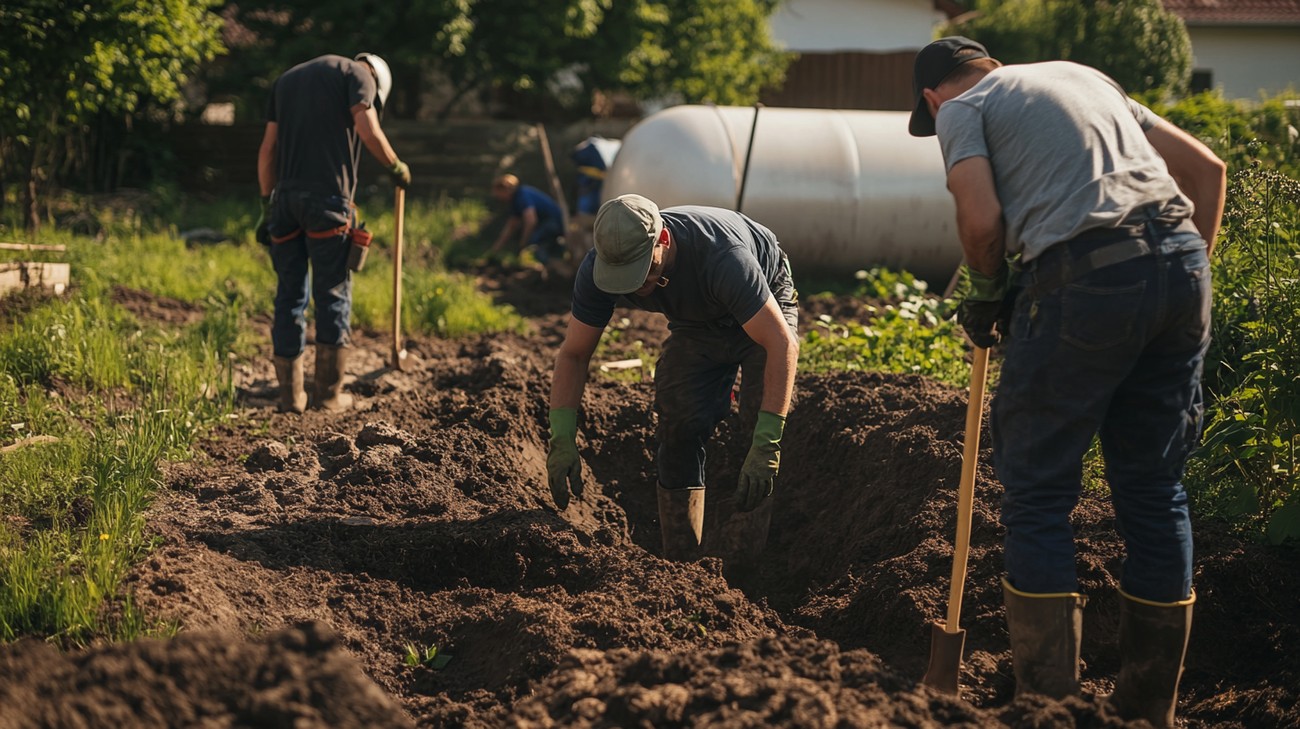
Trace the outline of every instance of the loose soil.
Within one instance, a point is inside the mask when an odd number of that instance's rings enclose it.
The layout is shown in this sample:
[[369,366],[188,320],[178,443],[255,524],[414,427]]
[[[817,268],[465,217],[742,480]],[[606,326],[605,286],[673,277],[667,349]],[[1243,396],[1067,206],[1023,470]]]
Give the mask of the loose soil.
[[[661,320],[645,313],[620,311],[598,361],[643,356],[648,367],[591,378],[580,426],[586,496],[557,513],[544,483],[549,370],[567,318],[567,287],[531,271],[483,269],[482,287],[530,319],[531,333],[452,340],[411,339],[406,372],[385,367],[390,340],[361,334],[351,369],[358,408],[346,414],[273,414],[274,381],[269,360],[238,366],[243,409],[187,462],[172,465],[149,521],[160,542],[133,574],[127,589],[150,617],[180,627],[179,637],[63,653],[26,641],[0,649],[0,728],[47,726],[792,726],[1121,726],[1103,702],[1116,672],[1117,577],[1123,552],[1107,499],[1086,492],[1074,516],[1082,587],[1089,597],[1084,626],[1084,698],[1059,703],[1033,697],[1015,700],[1000,589],[999,486],[982,451],[962,626],[968,631],[960,700],[917,685],[928,659],[930,623],[946,611],[965,405],[965,392],[918,377],[863,373],[799,376],[763,571],[744,586],[729,584],[717,559],[679,565],[659,559],[649,361],[667,333]],[[1198,605],[1178,713],[1188,727],[1300,726],[1300,553],[1243,540],[1218,523],[1196,520]],[[710,501],[732,488],[748,439],[734,414],[720,425],[709,452]],[[121,289],[114,296],[139,317],[174,323],[189,320],[189,308]],[[407,644],[452,656],[442,668],[404,664]],[[861,311],[853,302],[816,298],[804,315]]]

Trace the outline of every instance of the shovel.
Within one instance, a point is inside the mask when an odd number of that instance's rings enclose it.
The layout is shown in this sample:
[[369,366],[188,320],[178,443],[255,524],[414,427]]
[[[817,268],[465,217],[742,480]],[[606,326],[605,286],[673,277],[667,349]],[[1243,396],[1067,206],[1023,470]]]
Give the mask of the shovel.
[[959,626],[963,589],[966,576],[973,506],[973,496],[988,358],[988,349],[975,347],[965,428],[962,468],[958,494],[957,527],[947,617],[945,622],[934,621],[931,626],[932,642],[928,668],[921,682],[942,691],[956,695],[960,692],[959,677],[966,633]]
[[392,316],[393,320],[392,368],[401,371],[408,355],[403,343],[401,332],[402,288],[402,266],[405,189],[399,186],[395,190],[395,217],[393,278],[394,300]]

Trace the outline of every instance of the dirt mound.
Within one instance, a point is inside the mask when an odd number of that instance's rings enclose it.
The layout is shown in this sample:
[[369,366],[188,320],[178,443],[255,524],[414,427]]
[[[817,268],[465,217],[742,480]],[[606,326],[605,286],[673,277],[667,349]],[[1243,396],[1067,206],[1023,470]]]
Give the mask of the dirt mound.
[[399,727],[412,725],[396,702],[365,676],[357,662],[342,649],[335,634],[324,625],[309,623],[249,642],[233,640],[230,634],[185,633],[170,641],[144,640],[65,655],[46,643],[25,640],[0,653],[0,727],[109,727],[248,726],[339,727]]
[[[1000,591],[999,488],[982,451],[962,625],[968,632],[961,702],[915,686],[928,661],[929,623],[945,614],[966,394],[919,377],[857,373],[798,377],[764,568],[743,591],[728,583],[714,558],[686,565],[661,561],[654,485],[652,387],[648,380],[592,377],[579,427],[586,495],[557,513],[544,483],[547,397],[554,351],[566,322],[565,295],[525,273],[498,279],[496,290],[533,318],[533,334],[485,336],[461,341],[413,340],[405,372],[386,368],[389,340],[359,335],[352,367],[358,408],[346,414],[272,414],[270,362],[242,363],[235,371],[247,408],[203,447],[204,458],[171,467],[150,523],[162,541],[131,577],[132,598],[151,616],[176,622],[186,631],[217,631],[233,645],[288,624],[316,620],[333,626],[339,643],[416,723],[429,726],[826,725],[1112,726],[1115,722],[1094,698],[1056,702],[1011,698],[1013,686]],[[1196,522],[1198,603],[1179,712],[1190,726],[1300,725],[1300,553],[1245,542],[1218,525]],[[1075,514],[1081,582],[1091,599],[1085,612],[1084,679],[1089,698],[1107,693],[1119,662],[1114,647],[1118,608],[1114,590],[1123,552],[1105,498],[1086,493]],[[720,425],[708,451],[710,504],[732,489],[749,440],[735,412]],[[630,312],[597,356],[613,359],[658,346],[665,333],[661,319]],[[452,657],[441,667],[405,665],[406,646]],[[92,695],[94,684],[78,684],[67,695]]]

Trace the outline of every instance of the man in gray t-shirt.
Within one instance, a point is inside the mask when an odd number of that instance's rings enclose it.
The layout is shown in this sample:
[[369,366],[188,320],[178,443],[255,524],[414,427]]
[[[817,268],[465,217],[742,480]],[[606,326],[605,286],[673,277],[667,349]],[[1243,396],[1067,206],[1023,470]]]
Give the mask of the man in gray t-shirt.
[[992,409],[994,468],[1005,489],[1000,520],[1006,528],[1004,594],[1018,691],[1061,697],[1078,692],[1081,610],[1070,514],[1080,495],[1081,460],[1096,435],[1100,437],[1117,525],[1127,551],[1120,583],[1120,671],[1111,700],[1124,717],[1171,725],[1195,596],[1191,588],[1191,529],[1181,474],[1198,437],[1201,413],[1200,378],[1209,336],[1210,286],[1208,257],[1219,228],[1226,184],[1224,165],[1204,145],[1128,98],[1115,82],[1094,69],[1063,61],[1002,67],[974,40],[948,36],[925,47],[916,58],[911,134],[940,137],[972,294],[959,307],[959,321],[978,348],[1005,343],[1004,363]]
[[639,195],[624,195],[604,203],[596,214],[593,232],[595,249],[587,254],[575,277],[571,319],[556,361],[551,397],[548,479],[557,507],[566,508],[570,492],[582,494],[581,461],[576,448],[576,420],[591,356],[618,303],[665,314],[671,329],[655,371],[655,409],[658,415],[657,438],[658,499],[665,558],[677,560],[698,559],[703,538],[705,444],[715,427],[730,411],[737,370],[742,371],[741,411],[746,423],[753,423],[753,437],[731,505],[724,505],[720,533],[711,537],[730,572],[739,576],[752,569],[766,539],[773,486],[780,460],[780,443],[793,385],[798,350],[796,295],[785,255],[770,230],[741,214],[720,208],[685,206],[660,210],[653,202]]

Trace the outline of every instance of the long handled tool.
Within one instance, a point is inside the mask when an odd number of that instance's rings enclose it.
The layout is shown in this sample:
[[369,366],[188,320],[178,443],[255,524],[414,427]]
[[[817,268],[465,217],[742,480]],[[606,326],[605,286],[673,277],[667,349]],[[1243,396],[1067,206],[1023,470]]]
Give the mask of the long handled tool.
[[969,548],[973,506],[974,487],[989,349],[976,347],[971,375],[970,392],[966,418],[962,468],[958,496],[957,529],[947,615],[946,621],[932,623],[932,642],[928,669],[922,679],[922,683],[955,695],[959,693],[959,677],[966,632],[959,628],[959,623]]
[[393,307],[393,324],[392,367],[397,370],[402,370],[407,357],[407,352],[403,343],[401,324],[402,296],[402,267],[405,189],[399,186],[395,190],[395,217],[393,279],[394,300]]

